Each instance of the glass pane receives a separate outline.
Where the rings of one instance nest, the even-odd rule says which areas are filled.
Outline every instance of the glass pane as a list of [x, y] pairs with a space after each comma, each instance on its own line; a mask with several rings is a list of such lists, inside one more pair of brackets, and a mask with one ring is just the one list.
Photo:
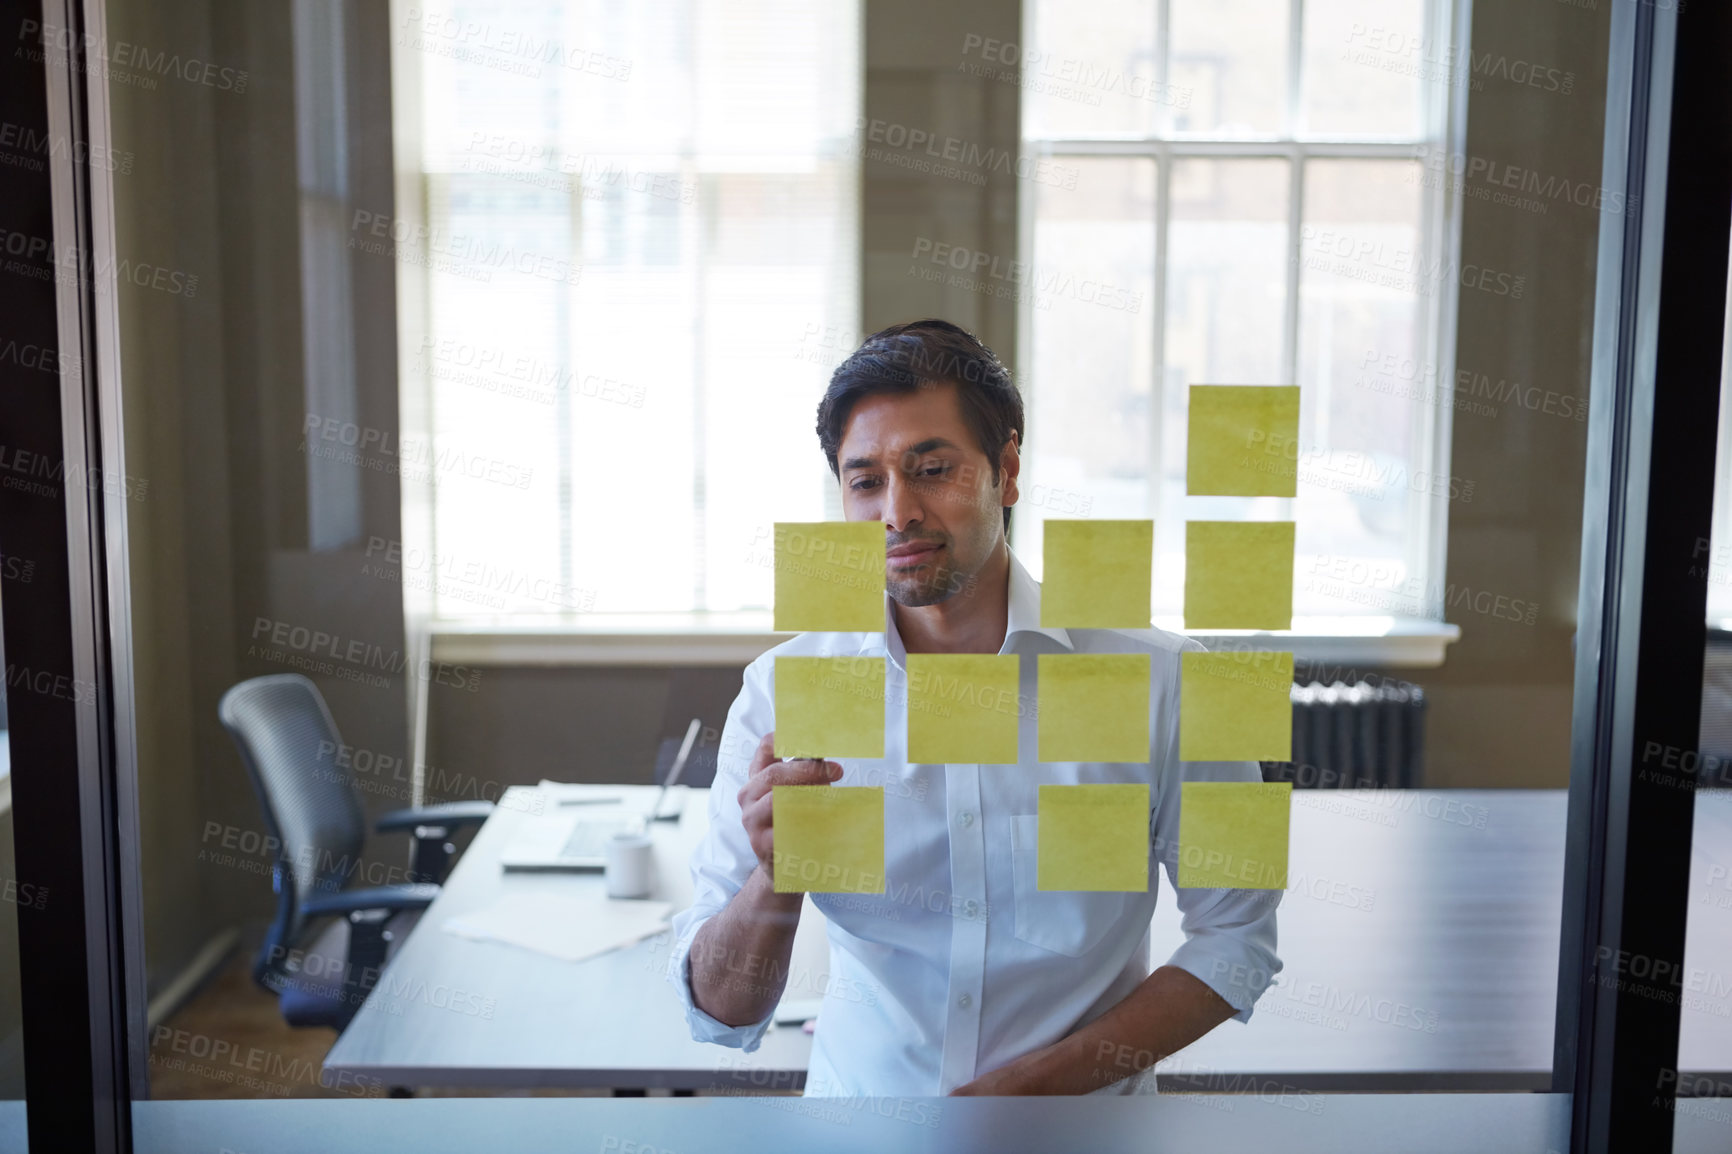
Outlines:
[[[1416, 415], [1451, 398], [1427, 365], [1425, 308], [1458, 286], [1453, 263], [1427, 252], [1422, 244], [1420, 171], [1412, 162], [1312, 161], [1306, 165], [1303, 225], [1300, 238], [1299, 382], [1304, 392], [1300, 427], [1296, 613], [1382, 612], [1402, 616], [1435, 616], [1442, 610], [1442, 592], [1408, 582], [1413, 515], [1409, 497], [1429, 493], [1435, 485], [1411, 483], [1423, 470], [1417, 438], [1430, 426]], [[1366, 587], [1329, 576], [1338, 570], [1379, 575]]]
[[1172, 616], [1181, 612], [1185, 569], [1185, 518], [1235, 519], [1280, 517], [1276, 501], [1254, 498], [1209, 498], [1204, 505], [1185, 504], [1189, 386], [1196, 384], [1250, 384], [1279, 382], [1288, 375], [1283, 360], [1286, 303], [1289, 166], [1284, 160], [1189, 160], [1175, 161], [1169, 193], [1165, 379], [1161, 450], [1162, 482], [1156, 516], [1155, 602], [1159, 615]]
[[1032, 135], [1055, 137], [1147, 134], [1166, 122], [1169, 113], [1188, 104], [1187, 95], [1159, 79], [1156, 5], [1148, 0], [1115, 0], [1082, 6], [1060, 0], [1031, 0], [1026, 9], [1031, 58], [1019, 59], [1016, 45], [965, 44], [965, 58], [976, 57], [1003, 70], [1008, 65], [1022, 69], [1023, 119]]
[[1227, 136], [1275, 134], [1282, 131], [1288, 111], [1288, 31], [1290, 7], [1288, 0], [1171, 0], [1171, 82], [1175, 91], [1190, 95], [1188, 107], [1174, 110], [1172, 123], [1175, 132]]
[[1341, 135], [1411, 137], [1421, 132], [1422, 84], [1444, 87], [1456, 80], [1448, 47], [1425, 35], [1425, 0], [1307, 0], [1304, 12], [1303, 132], [1320, 136]]
[[1022, 385], [1027, 391], [1026, 487], [1014, 521], [1016, 548], [1038, 571], [1042, 547], [1041, 524], [1048, 518], [1143, 516], [1147, 507], [1151, 422], [1157, 417], [1154, 363], [1155, 164], [1148, 160], [1078, 159], [1075, 189], [1039, 185], [1035, 192], [1036, 245], [1029, 289], [1033, 361]]
[[[1196, 0], [897, 8], [768, 0], [458, 0], [445, 8], [312, 1], [226, 7], [131, 0], [113, 8], [112, 38], [248, 72], [245, 94], [181, 79], [114, 88], [115, 147], [138, 162], [116, 190], [122, 251], [200, 277], [196, 295], [131, 280], [118, 295], [128, 468], [152, 484], [127, 511], [142, 843], [150, 1110], [174, 1098], [572, 1095], [669, 1089], [833, 1099], [757, 1115], [768, 1151], [791, 1124], [859, 1146], [865, 1109], [960, 1126], [944, 1095], [1090, 1027], [1169, 958], [1256, 1012], [1197, 1037], [1144, 1079], [1155, 1041], [1091, 1070], [1096, 1083], [1280, 1094], [1297, 1126], [1338, 1110], [1325, 1090], [1526, 1091], [1544, 1088], [1552, 1052], [1586, 424], [1492, 394], [1580, 399], [1587, 377], [1600, 214], [1565, 196], [1533, 213], [1441, 182], [1492, 183], [1458, 151], [1578, 186], [1599, 172], [1607, 5], [1477, 5], [1482, 52], [1550, 42], [1578, 78], [1574, 104], [1505, 84], [1469, 92], [1474, 141], [1429, 115], [1440, 92], [1405, 69], [1359, 59], [1360, 25], [1436, 27], [1443, 0], [1372, 7], [1318, 0]], [[1295, 675], [1262, 680], [1277, 742], [1215, 761], [1152, 746], [1091, 763], [1038, 757], [1042, 699], [1015, 710], [1019, 762], [936, 766], [908, 752], [908, 682], [883, 697], [887, 758], [846, 758], [849, 785], [884, 786], [885, 891], [769, 899], [788, 964], [754, 946], [711, 954], [772, 1016], [761, 1040], [698, 1014], [668, 919], [766, 878], [737, 805], [753, 751], [789, 712], [770, 682], [773, 522], [841, 519], [865, 500], [835, 483], [814, 437], [814, 410], [861, 334], [932, 309], [979, 334], [1024, 390], [1028, 420], [1013, 555], [1040, 581], [1047, 520], [1153, 519], [1158, 635], [1077, 627], [1073, 645], [1144, 650], [1163, 672], [1159, 733], [1231, 732], [1246, 714], [1185, 719], [1180, 649], [1292, 648]], [[1298, 386], [1298, 497], [1187, 496], [1193, 384]], [[1296, 630], [1183, 629], [1187, 520], [1293, 521]], [[1218, 771], [1256, 789], [1288, 780], [1286, 878], [1259, 890], [1178, 881], [1182, 788]], [[1128, 857], [1143, 862], [1143, 799], [1174, 837], [1149, 839], [1145, 888], [1073, 890], [1042, 885], [1038, 786], [1129, 785]], [[274, 802], [228, 693], [262, 684], [301, 693]], [[283, 919], [283, 904], [402, 883], [428, 870], [443, 886], [421, 917]], [[916, 623], [1004, 608], [1004, 645], [1057, 646], [981, 583]], [[1279, 939], [1209, 954], [1246, 922], [1208, 921], [1232, 900], [1256, 922], [1279, 901]], [[883, 658], [900, 674], [888, 635], [817, 630], [794, 643]], [[447, 812], [376, 827], [390, 811], [443, 800], [495, 802], [478, 829]], [[690, 788], [668, 820], [646, 820], [677, 760]], [[568, 937], [617, 917], [634, 924], [587, 957]], [[958, 512], [1000, 560], [995, 502]], [[621, 1126], [615, 1144], [704, 1149]], [[912, 1147], [969, 1148], [916, 1122]], [[948, 493], [944, 466], [910, 483]], [[639, 825], [656, 868], [644, 894]], [[1488, 956], [1495, 981], [1461, 978]]]

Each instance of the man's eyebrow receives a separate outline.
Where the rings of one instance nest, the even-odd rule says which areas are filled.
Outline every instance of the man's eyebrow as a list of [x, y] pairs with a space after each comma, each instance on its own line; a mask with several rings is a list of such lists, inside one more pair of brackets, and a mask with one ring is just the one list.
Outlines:
[[[918, 456], [938, 449], [949, 448], [953, 449], [958, 446], [943, 437], [933, 437], [910, 446], [899, 454], [901, 457]], [[875, 468], [879, 464], [878, 459], [871, 457], [851, 457], [844, 461], [842, 466], [844, 470]]]

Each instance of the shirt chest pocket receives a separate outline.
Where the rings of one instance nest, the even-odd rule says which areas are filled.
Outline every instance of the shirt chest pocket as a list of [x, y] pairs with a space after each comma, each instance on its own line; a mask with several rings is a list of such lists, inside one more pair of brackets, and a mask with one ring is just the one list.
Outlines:
[[1037, 818], [1034, 814], [1011, 817], [1010, 822], [1015, 936], [1021, 941], [1061, 955], [1080, 956], [1092, 950], [1125, 915], [1130, 895], [1120, 892], [1041, 891], [1037, 887]]

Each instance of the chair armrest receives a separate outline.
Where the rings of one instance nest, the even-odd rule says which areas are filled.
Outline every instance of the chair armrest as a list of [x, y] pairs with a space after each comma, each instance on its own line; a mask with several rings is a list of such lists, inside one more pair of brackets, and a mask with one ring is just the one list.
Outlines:
[[395, 912], [425, 910], [441, 892], [438, 884], [404, 883], [341, 891], [305, 902], [301, 910], [307, 919], [331, 916], [348, 918], [348, 947], [343, 966], [339, 1029], [345, 1029], [371, 993], [387, 963], [393, 932], [390, 928]]
[[302, 905], [302, 914], [308, 918], [345, 915], [357, 912], [375, 910], [391, 911], [422, 910], [428, 907], [441, 891], [439, 885], [420, 883], [403, 883], [343, 891], [309, 900]]
[[485, 801], [463, 801], [395, 811], [382, 815], [374, 825], [378, 832], [409, 832], [413, 840], [413, 863], [409, 877], [415, 882], [439, 884], [445, 879], [455, 852], [455, 844], [447, 840], [456, 828], [484, 823], [494, 811], [493, 803]]
[[412, 831], [419, 826], [437, 826], [451, 829], [484, 823], [494, 810], [493, 803], [485, 801], [463, 801], [393, 811], [383, 815], [375, 822], [375, 831], [382, 832]]

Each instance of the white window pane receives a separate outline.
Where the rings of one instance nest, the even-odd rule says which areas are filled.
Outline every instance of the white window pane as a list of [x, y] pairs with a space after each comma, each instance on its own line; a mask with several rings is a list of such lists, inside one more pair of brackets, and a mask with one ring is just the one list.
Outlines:
[[1033, 365], [1021, 384], [1027, 394], [1027, 440], [1021, 496], [1013, 525], [1018, 555], [1038, 574], [1041, 555], [1040, 523], [1046, 519], [1150, 517], [1148, 474], [1156, 387], [1154, 370], [1155, 163], [1148, 159], [1069, 159], [1079, 170], [1075, 189], [1034, 184], [1035, 243], [1030, 279], [1033, 301], [1028, 311]]
[[[835, 485], [814, 433], [818, 405], [833, 366], [853, 349], [853, 333], [842, 339], [838, 330], [853, 327], [856, 272], [846, 254], [855, 246], [853, 213], [840, 211], [856, 169], [832, 163], [810, 177], [718, 177], [716, 198], [733, 226], [712, 238], [703, 282], [701, 380], [705, 490], [701, 504], [706, 598], [700, 609], [770, 608], [773, 589], [770, 547], [772, 522], [826, 520], [825, 496]], [[802, 359], [789, 356], [796, 336], [837, 331], [839, 347], [830, 358]]]
[[1166, 111], [1188, 102], [1185, 93], [1159, 80], [1156, 36], [1157, 8], [1155, 0], [1105, 0], [1085, 5], [1059, 0], [1032, 0], [1025, 9], [1029, 38], [1026, 54], [1014, 65], [1021, 70], [1024, 122], [1030, 134], [1046, 137], [1082, 137], [1098, 135], [1146, 135], [1165, 123]]
[[[1408, 543], [1423, 479], [1415, 477], [1416, 438], [1429, 428], [1439, 396], [1439, 381], [1403, 394], [1379, 388], [1382, 378], [1364, 368], [1392, 357], [1396, 363], [1425, 363], [1423, 311], [1433, 309], [1441, 295], [1458, 290], [1454, 266], [1423, 249], [1418, 165], [1408, 161], [1327, 161], [1307, 163], [1300, 251], [1299, 383], [1302, 387], [1295, 612], [1424, 615], [1434, 611], [1425, 575], [1408, 572]], [[1365, 563], [1369, 578], [1349, 584], [1308, 578], [1307, 574], [1328, 571], [1333, 558]]]
[[[852, 330], [857, 324], [857, 160], [850, 155], [860, 90], [857, 4], [780, 0], [568, 0], [507, 4], [469, 0], [445, 14], [510, 50], [475, 53], [420, 39], [426, 120], [429, 214], [435, 249], [428, 261], [434, 451], [498, 456], [521, 486], [439, 475], [435, 514], [438, 559], [502, 574], [480, 598], [465, 584], [438, 581], [441, 616], [511, 612], [672, 612], [767, 607], [773, 582], [758, 541], [773, 519], [821, 519], [828, 476], [811, 425], [831, 365], [790, 355], [799, 332]], [[487, 254], [514, 257], [501, 269]]]
[[[571, 263], [572, 243], [561, 198], [498, 176], [433, 181], [429, 195], [430, 218], [435, 221], [429, 285], [435, 326], [422, 358], [434, 392], [430, 473], [434, 482], [436, 551], [426, 568], [440, 611], [479, 613], [535, 608], [535, 593], [558, 600], [553, 586], [562, 576], [558, 542], [558, 437], [553, 415], [563, 357], [558, 339], [561, 285], [518, 272], [508, 253], [526, 254], [532, 270], [541, 259]], [[531, 525], [548, 527], [546, 532], [522, 532]], [[405, 575], [423, 570], [411, 563]]]
[[1171, 49], [1170, 79], [1177, 90], [1189, 93], [1188, 107], [1174, 112], [1174, 131], [1228, 136], [1273, 134], [1283, 129], [1287, 101], [1289, 0], [1172, 0], [1170, 19]]
[[1307, 0], [1304, 11], [1303, 131], [1313, 135], [1414, 136], [1421, 130], [1421, 83], [1448, 85], [1455, 79], [1447, 47], [1424, 37], [1425, 0]]
[[1182, 603], [1186, 517], [1232, 520], [1283, 518], [1286, 514], [1271, 500], [1232, 498], [1185, 499], [1189, 385], [1197, 384], [1278, 384], [1287, 380], [1282, 358], [1287, 258], [1289, 167], [1287, 161], [1189, 159], [1175, 162], [1170, 185], [1167, 277], [1165, 418], [1163, 424], [1163, 474], [1156, 528], [1155, 599], [1158, 613], [1179, 613]]

